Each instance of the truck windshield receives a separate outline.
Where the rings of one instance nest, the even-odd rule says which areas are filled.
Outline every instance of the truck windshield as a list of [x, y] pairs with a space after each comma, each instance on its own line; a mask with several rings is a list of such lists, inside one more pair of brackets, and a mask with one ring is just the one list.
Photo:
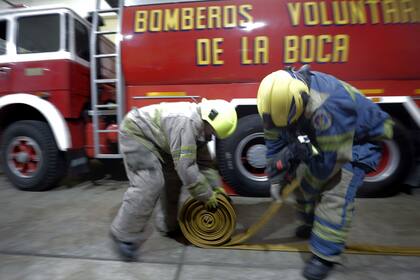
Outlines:
[[59, 14], [47, 14], [49, 15], [26, 16], [22, 17], [17, 20], [18, 26], [18, 32], [16, 45], [18, 54], [52, 52], [60, 50], [60, 18]]

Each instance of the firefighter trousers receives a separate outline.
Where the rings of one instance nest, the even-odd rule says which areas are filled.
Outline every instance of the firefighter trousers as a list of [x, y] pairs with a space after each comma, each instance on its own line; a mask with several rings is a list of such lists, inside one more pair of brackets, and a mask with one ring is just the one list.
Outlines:
[[177, 219], [178, 211], [178, 207], [180, 202], [181, 182], [174, 169], [171, 160], [166, 160], [163, 164], [157, 156], [146, 147], [142, 142], [149, 140], [143, 139], [140, 141], [134, 137], [120, 132], [120, 138], [119, 140], [120, 150], [123, 156], [126, 171], [129, 181], [129, 187], [124, 195], [122, 204], [118, 212], [111, 225], [111, 232], [117, 239], [127, 242], [138, 242], [144, 238], [143, 233], [146, 225], [150, 219], [156, 206], [157, 211], [155, 223], [158, 228], [162, 231], [170, 231], [175, 230], [178, 225]]
[[362, 185], [365, 174], [364, 170], [347, 162], [340, 171], [325, 183], [321, 188], [316, 190], [304, 191], [301, 187], [296, 193], [299, 216], [304, 222], [312, 227], [312, 233], [310, 239], [310, 248], [312, 253], [324, 259], [335, 262], [339, 262], [341, 254], [345, 247], [346, 238], [349, 231], [354, 210], [354, 201], [358, 187]]

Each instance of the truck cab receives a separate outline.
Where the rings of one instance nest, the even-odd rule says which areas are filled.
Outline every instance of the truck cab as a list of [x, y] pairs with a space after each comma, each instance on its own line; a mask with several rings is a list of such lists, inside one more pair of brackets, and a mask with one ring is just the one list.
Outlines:
[[[63, 175], [65, 169], [75, 159], [85, 158], [86, 135], [87, 123], [85, 115], [90, 103], [90, 40], [90, 23], [67, 8], [41, 9], [30, 9], [24, 8], [7, 10], [0, 13], [0, 128], [2, 140], [2, 158], [5, 173], [15, 185], [22, 189], [43, 190], [52, 187]], [[113, 45], [110, 41], [103, 39], [100, 45], [106, 49], [112, 49]], [[103, 76], [108, 73], [102, 63]]]

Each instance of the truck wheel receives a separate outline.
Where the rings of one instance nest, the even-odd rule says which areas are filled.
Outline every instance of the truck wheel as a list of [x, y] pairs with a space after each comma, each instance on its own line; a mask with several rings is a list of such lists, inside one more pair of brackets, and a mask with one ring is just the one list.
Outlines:
[[406, 130], [401, 124], [397, 123], [394, 127], [394, 139], [382, 142], [383, 151], [381, 160], [377, 168], [377, 171], [370, 173], [366, 175], [364, 184], [359, 189], [357, 193], [357, 197], [385, 197], [395, 195], [401, 190], [402, 180], [404, 180], [410, 171], [414, 158], [411, 143], [408, 132]]
[[16, 122], [8, 127], [5, 131], [2, 138], [2, 146], [1, 153], [3, 169], [8, 178], [17, 188], [27, 191], [44, 191], [54, 187], [57, 182], [64, 176], [66, 168], [63, 155], [58, 149], [53, 135], [47, 123], [39, 121], [27, 120]]
[[234, 134], [230, 137], [224, 140], [217, 141], [217, 157], [220, 171], [224, 179], [240, 196], [265, 197], [269, 196], [269, 184], [266, 176], [264, 172], [266, 164], [266, 149], [264, 139], [262, 121], [258, 114], [252, 114], [239, 119], [237, 128]]

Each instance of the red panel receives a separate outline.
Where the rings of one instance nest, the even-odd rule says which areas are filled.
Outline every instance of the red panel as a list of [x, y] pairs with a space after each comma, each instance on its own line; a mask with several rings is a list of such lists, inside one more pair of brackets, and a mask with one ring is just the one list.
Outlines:
[[72, 149], [76, 149], [83, 148], [85, 147], [86, 139], [87, 137], [85, 133], [85, 128], [86, 124], [82, 121], [78, 120], [76, 121], [67, 121], [67, 124], [69, 128], [72, 142]]
[[[189, 85], [169, 85], [147, 86], [130, 86], [126, 88], [127, 100], [126, 108], [129, 109], [133, 107], [141, 107], [158, 102], [191, 101], [191, 99], [144, 99], [136, 99], [135, 96], [145, 96], [149, 92], [179, 92], [185, 92], [186, 95], [193, 96], [197, 96], [209, 98], [219, 98], [229, 100], [240, 98], [256, 98], [259, 83], [237, 83], [235, 84], [211, 84]], [[376, 94], [366, 94], [370, 96], [406, 96], [415, 94], [415, 89], [420, 89], [420, 80], [412, 81], [383, 81], [379, 80], [377, 81], [350, 81], [351, 84], [361, 90], [376, 90], [380, 89], [384, 93]]]
[[[256, 82], [270, 72], [286, 66], [284, 51], [285, 36], [294, 35], [302, 39], [303, 35], [315, 35], [315, 40], [319, 40], [319, 35], [335, 36], [339, 34], [349, 35], [348, 59], [342, 62], [319, 63], [316, 55], [310, 59], [313, 69], [331, 73], [345, 80], [377, 80], [420, 79], [420, 46], [417, 41], [420, 30], [420, 23], [405, 23], [385, 24], [382, 2], [363, 5], [367, 20], [366, 24], [324, 25], [318, 24], [311, 26], [305, 20], [304, 5], [313, 5], [319, 16], [325, 11], [325, 18], [330, 21], [333, 17], [333, 2], [347, 5], [361, 1], [305, 1], [255, 0], [239, 1], [210, 1], [189, 3], [127, 7], [124, 11], [122, 54], [126, 81], [128, 85], [153, 84], [170, 84]], [[161, 10], [188, 7], [199, 7], [235, 5], [237, 7], [244, 4], [253, 5], [248, 14], [252, 16], [255, 29], [251, 30], [242, 27], [179, 31], [150, 31], [139, 33], [134, 33], [135, 12], [143, 10]], [[241, 65], [241, 37], [248, 37], [250, 40], [257, 36], [267, 36], [269, 40], [269, 63], [264, 65]], [[196, 62], [196, 40], [200, 38], [222, 38], [220, 59], [224, 61], [223, 65], [198, 66]], [[287, 4], [300, 5], [300, 16], [297, 26], [293, 25]], [[332, 52], [333, 44], [327, 43], [322, 53], [322, 57]], [[371, 15], [374, 8], [378, 14], [379, 23], [375, 23]], [[253, 57], [253, 46], [248, 52], [249, 57]], [[238, 20], [245, 20], [244, 16], [238, 15]], [[404, 15], [399, 14], [400, 23]], [[204, 17], [203, 24], [208, 21]], [[401, 12], [402, 8], [396, 9]], [[301, 57], [298, 61], [303, 62]]]
[[216, 99], [223, 99], [230, 100], [236, 98], [256, 98], [256, 93], [258, 89], [258, 83], [241, 83], [239, 84], [211, 84], [189, 85], [174, 85], [152, 86], [131, 86], [127, 87], [127, 104], [126, 108], [129, 110], [133, 107], [141, 107], [158, 102], [194, 101], [190, 98], [180, 99], [136, 99], [135, 96], [143, 96], [150, 92], [172, 92], [180, 91], [184, 92], [189, 96], [197, 96]]
[[12, 72], [12, 92], [28, 92], [43, 91], [62, 90], [69, 89], [69, 60], [47, 60], [45, 61], [39, 61], [19, 62], [13, 63]]
[[83, 107], [90, 101], [90, 91], [89, 68], [78, 63], [68, 60], [42, 60], [38, 61], [17, 62], [5, 64], [0, 66], [6, 66], [12, 69], [7, 74], [2, 76], [7, 77], [7, 86], [0, 86], [0, 94], [23, 93], [32, 93], [38, 95], [49, 94], [47, 100], [55, 105], [65, 118], [80, 118]]
[[[68, 118], [72, 116], [71, 97], [70, 92], [67, 90], [56, 90], [52, 91], [46, 91], [49, 93], [49, 97], [46, 100], [52, 103], [60, 112], [63, 116], [64, 118]], [[36, 93], [36, 91], [26, 91], [26, 93]]]
[[86, 105], [86, 104], [90, 103], [90, 69], [87, 67], [75, 62], [71, 62], [70, 67], [71, 70], [70, 79], [71, 94], [70, 99], [71, 106], [70, 107], [70, 112], [71, 114], [67, 117], [76, 118], [80, 118], [82, 111]]

